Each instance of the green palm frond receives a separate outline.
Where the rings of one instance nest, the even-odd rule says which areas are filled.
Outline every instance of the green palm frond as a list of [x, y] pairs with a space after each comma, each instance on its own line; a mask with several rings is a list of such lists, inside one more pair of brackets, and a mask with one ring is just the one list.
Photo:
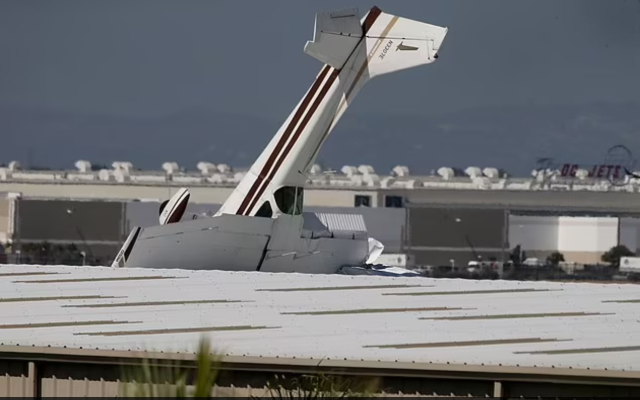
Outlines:
[[125, 369], [123, 373], [123, 381], [126, 382], [123, 388], [123, 396], [128, 397], [167, 397], [176, 398], [199, 397], [210, 397], [219, 372], [220, 355], [212, 354], [208, 340], [202, 339], [199, 345], [196, 358], [195, 376], [192, 383], [189, 378], [188, 369], [178, 362], [144, 359], [141, 365]]

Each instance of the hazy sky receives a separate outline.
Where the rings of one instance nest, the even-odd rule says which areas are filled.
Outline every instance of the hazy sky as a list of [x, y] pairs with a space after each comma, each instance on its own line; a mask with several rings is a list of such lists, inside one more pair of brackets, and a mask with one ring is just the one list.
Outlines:
[[312, 38], [315, 11], [358, 6], [363, 14], [374, 4], [392, 13], [450, 27], [439, 60], [433, 65], [379, 78], [363, 90], [348, 113], [436, 115], [482, 105], [577, 104], [606, 101], [640, 103], [640, 0], [388, 0], [370, 1], [304, 0], [180, 0], [40, 1], [6, 0], [0, 1], [0, 105], [48, 108], [65, 111], [134, 116], [162, 116], [195, 107], [283, 120], [312, 82], [322, 65], [302, 52], [305, 41]]
[[[543, 103], [570, 103], [610, 100], [615, 101], [640, 100], [640, 1], [627, 0], [535, 0], [527, 1], [493, 0], [471, 1], [464, 0], [368, 1], [305, 1], [183, 0], [39, 1], [3, 0], [0, 4], [0, 103], [105, 113], [158, 115], [196, 106], [282, 118], [305, 91], [321, 65], [301, 51], [306, 40], [312, 38], [314, 14], [316, 10], [357, 6], [364, 12], [374, 4], [393, 13], [447, 26], [451, 29], [437, 65], [404, 72], [401, 76], [385, 77], [366, 89], [367, 95], [355, 102], [357, 111], [400, 113], [436, 113], [484, 104]], [[384, 92], [384, 100], [375, 99]]]

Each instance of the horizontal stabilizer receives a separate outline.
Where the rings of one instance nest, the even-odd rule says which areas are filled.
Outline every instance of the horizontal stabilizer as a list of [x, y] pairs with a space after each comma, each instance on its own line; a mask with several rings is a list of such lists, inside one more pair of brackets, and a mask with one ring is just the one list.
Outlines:
[[336, 69], [341, 69], [350, 55], [358, 44], [363, 35], [362, 27], [357, 8], [344, 10], [316, 13], [314, 40], [307, 42], [304, 48], [304, 52]]
[[386, 13], [382, 13], [368, 33], [366, 40], [367, 51], [369, 55], [368, 74], [370, 78], [419, 66], [433, 63], [437, 59], [441, 46], [448, 31], [448, 28], [434, 25]]

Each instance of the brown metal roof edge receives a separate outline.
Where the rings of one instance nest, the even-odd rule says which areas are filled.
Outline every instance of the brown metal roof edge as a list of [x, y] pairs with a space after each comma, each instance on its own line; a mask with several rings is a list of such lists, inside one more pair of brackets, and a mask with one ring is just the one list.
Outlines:
[[[222, 361], [225, 367], [240, 370], [264, 370], [276, 372], [304, 372], [326, 370], [339, 370], [344, 373], [367, 376], [432, 377], [459, 379], [465, 377], [473, 379], [488, 380], [546, 382], [640, 386], [640, 371], [602, 370], [598, 369], [515, 366], [426, 363], [381, 361], [319, 359], [247, 356], [224, 356]], [[175, 353], [67, 348], [12, 346], [0, 346], [0, 359], [31, 361], [107, 364], [136, 364], [140, 359], [181, 361], [189, 363], [195, 361], [196, 356], [192, 353]]]

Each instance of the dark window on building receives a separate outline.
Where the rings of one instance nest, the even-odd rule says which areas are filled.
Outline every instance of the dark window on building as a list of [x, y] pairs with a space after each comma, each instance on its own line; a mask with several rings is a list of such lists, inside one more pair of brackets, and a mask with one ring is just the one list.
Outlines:
[[355, 195], [355, 199], [354, 204], [355, 207], [370, 207], [371, 205], [371, 196], [367, 195]]
[[264, 203], [256, 213], [255, 216], [258, 217], [262, 217], [271, 218], [273, 214], [272, 208], [269, 201], [265, 201]]
[[402, 208], [403, 206], [403, 198], [400, 196], [385, 196], [385, 207], [394, 208]]
[[292, 187], [286, 186], [275, 191], [274, 196], [277, 206], [281, 212], [291, 215], [298, 215], [302, 214], [304, 194], [304, 189], [300, 187]]

